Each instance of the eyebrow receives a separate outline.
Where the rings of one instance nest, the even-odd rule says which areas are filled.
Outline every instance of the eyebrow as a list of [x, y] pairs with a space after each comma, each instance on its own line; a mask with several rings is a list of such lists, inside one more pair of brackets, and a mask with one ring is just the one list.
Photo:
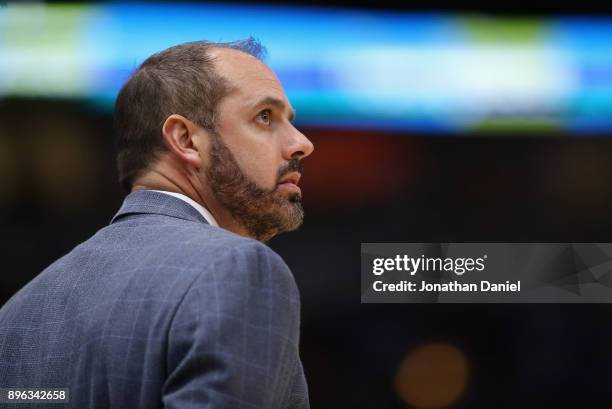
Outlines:
[[[275, 107], [282, 111], [286, 110], [286, 104], [281, 100], [277, 98], [268, 96], [258, 102], [253, 106], [258, 107], [266, 105], [270, 105]], [[296, 114], [294, 109], [290, 109], [289, 118], [287, 119], [291, 122], [294, 121]]]

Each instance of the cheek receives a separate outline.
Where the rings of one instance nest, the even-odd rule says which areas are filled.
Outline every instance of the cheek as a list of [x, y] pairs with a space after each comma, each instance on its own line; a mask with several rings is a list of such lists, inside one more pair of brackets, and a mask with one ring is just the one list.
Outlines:
[[220, 129], [226, 144], [231, 150], [243, 173], [260, 187], [267, 189], [272, 189], [276, 187], [278, 169], [283, 164], [282, 154], [276, 142], [275, 136], [268, 133], [261, 132], [247, 124], [242, 124], [238, 121], [233, 121], [226, 124], [223, 129]]
[[253, 181], [263, 188], [272, 189], [276, 187], [278, 170], [280, 166], [278, 155], [272, 147], [262, 143], [256, 143], [241, 150], [240, 158], [236, 158], [239, 164], [246, 175]]

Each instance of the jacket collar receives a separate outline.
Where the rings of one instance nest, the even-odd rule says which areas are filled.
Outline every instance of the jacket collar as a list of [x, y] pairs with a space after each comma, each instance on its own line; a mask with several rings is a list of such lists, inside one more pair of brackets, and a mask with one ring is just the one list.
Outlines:
[[117, 213], [111, 220], [111, 224], [123, 217], [132, 214], [155, 214], [168, 216], [196, 222], [208, 223], [203, 216], [192, 206], [181, 199], [159, 192], [145, 190], [128, 193], [121, 207]]

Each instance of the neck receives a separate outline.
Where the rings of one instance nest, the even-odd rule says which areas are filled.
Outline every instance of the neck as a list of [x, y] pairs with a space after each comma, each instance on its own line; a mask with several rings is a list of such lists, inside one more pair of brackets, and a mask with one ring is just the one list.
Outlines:
[[195, 177], [191, 178], [187, 175], [179, 172], [169, 167], [158, 166], [135, 180], [132, 186], [132, 191], [149, 190], [158, 190], [179, 193], [189, 197], [207, 209], [216, 220], [220, 227], [246, 237], [251, 237], [243, 226], [239, 224], [229, 212], [222, 207], [215, 197], [209, 185], [200, 183], [200, 178]]

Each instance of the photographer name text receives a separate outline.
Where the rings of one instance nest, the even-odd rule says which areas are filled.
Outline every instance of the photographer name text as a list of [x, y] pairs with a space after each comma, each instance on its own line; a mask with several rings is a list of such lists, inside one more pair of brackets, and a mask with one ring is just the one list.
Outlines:
[[444, 283], [431, 283], [423, 280], [418, 283], [404, 280], [396, 283], [385, 283], [381, 281], [373, 281], [373, 287], [374, 291], [379, 292], [521, 292], [521, 284], [520, 280], [516, 281], [494, 282], [483, 280], [478, 283], [461, 283], [457, 281], [453, 281]]

